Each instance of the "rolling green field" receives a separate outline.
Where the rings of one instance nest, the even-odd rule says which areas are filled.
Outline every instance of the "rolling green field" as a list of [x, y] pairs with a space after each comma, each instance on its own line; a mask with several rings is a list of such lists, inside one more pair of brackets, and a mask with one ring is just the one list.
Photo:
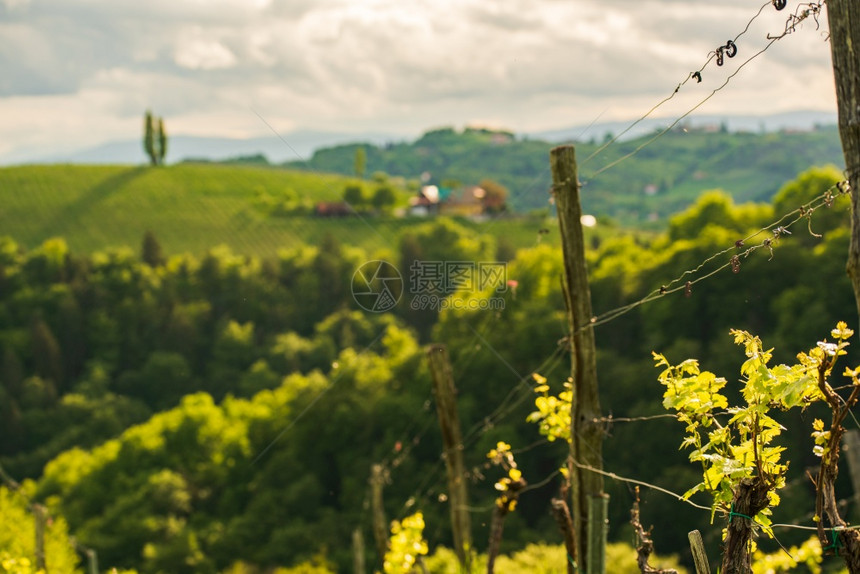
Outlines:
[[[270, 168], [208, 164], [182, 164], [168, 167], [47, 165], [0, 168], [0, 232], [29, 249], [52, 237], [64, 237], [74, 252], [89, 253], [111, 247], [127, 246], [137, 251], [146, 230], [153, 231], [167, 254], [186, 252], [199, 254], [216, 245], [225, 244], [238, 253], [271, 257], [282, 249], [317, 243], [329, 232], [346, 245], [362, 246], [373, 254], [396, 250], [399, 232], [427, 219], [365, 216], [338, 218], [273, 214], [271, 206], [288, 198], [310, 201], [339, 200], [349, 177]], [[483, 223], [461, 222], [468, 227], [506, 239], [514, 248], [535, 245], [540, 227], [551, 230], [541, 241], [556, 243], [557, 235], [550, 222], [534, 218], [494, 220]]]

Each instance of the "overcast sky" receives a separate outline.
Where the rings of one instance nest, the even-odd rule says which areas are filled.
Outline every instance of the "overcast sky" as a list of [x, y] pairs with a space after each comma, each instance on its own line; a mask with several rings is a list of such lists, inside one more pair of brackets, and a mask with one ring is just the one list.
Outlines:
[[[757, 0], [0, 0], [0, 157], [11, 150], [68, 151], [111, 140], [138, 137], [145, 108], [163, 116], [171, 134], [247, 137], [270, 134], [257, 113], [282, 134], [299, 129], [357, 132], [390, 132], [408, 137], [437, 126], [490, 125], [520, 132], [563, 128], [593, 121], [624, 120], [642, 115], [707, 60], [709, 51], [737, 35], [765, 2]], [[795, 110], [836, 110], [825, 16], [818, 30], [811, 19], [742, 69], [727, 87], [702, 107], [701, 114], [763, 114]], [[719, 68], [712, 62], [704, 71], [702, 84], [687, 83], [656, 116], [678, 115], [709, 94], [746, 59], [765, 46], [767, 33], [780, 33], [796, 3], [779, 12], [768, 4], [738, 44], [738, 55]]]

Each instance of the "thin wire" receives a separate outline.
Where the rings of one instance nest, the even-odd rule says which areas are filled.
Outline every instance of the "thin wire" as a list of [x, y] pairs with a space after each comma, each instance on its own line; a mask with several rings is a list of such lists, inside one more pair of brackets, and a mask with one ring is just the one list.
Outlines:
[[[335, 377], [326, 388], [319, 392], [305, 408], [288, 425], [252, 460], [251, 465], [255, 464], [290, 430], [319, 402], [319, 400], [335, 387], [337, 383], [348, 369], [343, 369]], [[371, 348], [388, 331], [384, 328], [371, 343], [366, 346], [357, 356], [360, 356]]]
[[679, 123], [703, 105], [717, 93], [727, 86], [731, 79], [735, 77], [744, 67], [757, 57], [762, 54], [782, 36], [773, 38], [759, 51], [742, 63], [733, 73], [728, 76], [722, 84], [686, 112], [677, 118], [667, 127], [655, 135], [638, 146], [632, 151], [602, 167], [592, 174], [589, 179], [592, 179], [639, 153], [642, 149], [649, 145], [664, 135], [672, 129]]
[[[557, 347], [538, 367], [526, 376], [520, 376], [517, 383], [496, 408], [479, 422], [476, 422], [464, 436], [463, 445], [472, 442], [474, 433], [482, 434], [490, 429], [494, 424], [514, 410], [522, 401], [522, 397], [517, 397], [518, 393], [530, 396], [524, 392], [531, 391], [533, 387], [527, 382], [533, 380], [533, 374], [552, 369], [562, 358], [561, 349]], [[485, 429], [479, 433], [479, 429]]]
[[678, 419], [676, 414], [667, 413], [663, 414], [637, 417], [615, 417], [611, 415], [607, 417], [600, 417], [591, 419], [593, 423], [606, 423], [610, 424], [620, 422], [639, 422], [670, 418], [673, 419]]
[[520, 454], [531, 451], [533, 449], [546, 444], [550, 444], [554, 441], [551, 441], [547, 438], [543, 438], [538, 440], [527, 446], [511, 450], [511, 454]]
[[[508, 394], [502, 402], [490, 415], [474, 425], [464, 436], [460, 446], [464, 449], [475, 442], [493, 427], [496, 422], [514, 410], [530, 395], [524, 391], [532, 388], [525, 383], [531, 379], [533, 373], [541, 372], [547, 365], [557, 363], [562, 358], [561, 347], [557, 348], [540, 366], [527, 376], [522, 376], [506, 361], [499, 354], [485, 338], [481, 337], [484, 344], [515, 374], [519, 376], [519, 382]], [[810, 218], [817, 209], [830, 203], [834, 197], [834, 189], [840, 195], [848, 193], [849, 189], [845, 181], [832, 186], [811, 201], [788, 213], [766, 226], [752, 233], [740, 241], [741, 244], [754, 238], [762, 233], [777, 229], [781, 230], [779, 234], [804, 218]], [[592, 319], [583, 329], [607, 323], [643, 304], [686, 288], [686, 284], [675, 288], [662, 288], [631, 304], [617, 308]], [[737, 248], [737, 244], [711, 255], [696, 267], [686, 271], [668, 283], [667, 287], [678, 283], [688, 276], [697, 273], [713, 260]], [[415, 493], [404, 505], [404, 509], [413, 506], [416, 497], [423, 498], [428, 497], [432, 487], [424, 494], [420, 494], [427, 484], [441, 473], [441, 457], [434, 471], [426, 476]], [[774, 247], [775, 241], [768, 238], [760, 244], [749, 247], [739, 255], [745, 258], [757, 249]], [[704, 275], [690, 281], [691, 285], [709, 278], [732, 265], [730, 261]], [[674, 417], [673, 414], [639, 417], [645, 420]], [[606, 418], [605, 422], [625, 422], [624, 419]], [[786, 219], [798, 214], [792, 221], [786, 223]], [[647, 483], [641, 483], [642, 486], [653, 487]], [[675, 493], [666, 492], [678, 497]]]
[[[824, 0], [817, 3], [807, 3], [809, 7], [798, 15], [799, 5], [794, 14], [790, 15], [786, 22], [783, 33], [777, 36], [767, 35], [768, 42], [763, 49], [756, 53], [745, 61], [731, 74], [727, 77], [723, 84], [714, 90], [702, 100], [678, 118], [670, 125], [642, 144], [629, 153], [611, 162], [590, 176], [593, 178], [635, 155], [645, 147], [651, 144], [677, 125], [678, 123], [700, 107], [721, 90], [751, 61], [769, 49], [774, 43], [795, 31], [798, 24], [812, 16], [818, 25], [818, 15]], [[585, 165], [596, 154], [615, 140], [611, 140], [601, 148], [589, 156], [581, 165]], [[655, 109], [673, 97], [682, 83], [671, 96], [656, 105]], [[747, 27], [739, 36], [745, 33], [752, 21], [757, 18], [764, 6], [761, 7], [758, 14], [750, 21]], [[701, 70], [690, 74], [685, 83], [696, 74], [700, 74]], [[634, 125], [652, 113], [653, 109], [642, 118], [636, 121]]]
[[[555, 365], [562, 358], [561, 347], [556, 348], [550, 356], [540, 366], [527, 376], [522, 376], [506, 361], [499, 354], [485, 338], [480, 337], [485, 345], [515, 374], [519, 376], [518, 384], [511, 390], [499, 406], [490, 415], [474, 425], [464, 436], [460, 446], [465, 449], [491, 429], [496, 422], [511, 412], [529, 396], [524, 391], [531, 388], [527, 383], [534, 373], [540, 372], [549, 364]], [[846, 181], [842, 181], [829, 188], [811, 201], [788, 213], [766, 226], [752, 233], [739, 242], [741, 244], [754, 238], [762, 233], [778, 229], [777, 237], [788, 228], [805, 218], [810, 218], [817, 209], [824, 205], [828, 205], [834, 198], [833, 190], [837, 190], [837, 195], [846, 194], [850, 191]], [[592, 319], [591, 323], [581, 328], [582, 329], [609, 322], [645, 303], [686, 288], [686, 284], [672, 289], [658, 289], [636, 302], [610, 311]], [[428, 498], [436, 484], [435, 479], [441, 475], [442, 460], [441, 456], [434, 470], [427, 474], [414, 493], [403, 505], [401, 512], [415, 504], [416, 499]], [[668, 284], [670, 286], [683, 280], [686, 276], [695, 274], [716, 258], [738, 248], [737, 245], [722, 250], [708, 257], [696, 267], [686, 271]], [[619, 477], [613, 473], [606, 473], [607, 476], [658, 490], [682, 500], [682, 496], [652, 484]], [[774, 248], [775, 241], [768, 238], [760, 244], [749, 247], [739, 255], [746, 258], [754, 251], [763, 248]], [[732, 265], [731, 261], [689, 283], [694, 284], [709, 278]], [[667, 414], [644, 417], [636, 417], [645, 420], [673, 417], [675, 415]], [[614, 419], [610, 417], [605, 422], [617, 421], [626, 423], [625, 419]], [[423, 495], [422, 492], [432, 480], [433, 484]], [[710, 510], [685, 499], [688, 504]], [[798, 214], [792, 221], [786, 223], [786, 219]], [[599, 470], [587, 467], [595, 472]], [[512, 404], [507, 404], [516, 397]], [[474, 333], [479, 334], [470, 326]]]
[[539, 482], [533, 484], [529, 484], [520, 491], [520, 494], [543, 487], [551, 482], [553, 478], [554, 478], [561, 473], [561, 469], [557, 469], [545, 478]]
[[[531, 391], [532, 387], [528, 383], [534, 373], [538, 373], [547, 368], [553, 368], [562, 357], [561, 348], [556, 348], [542, 363], [527, 376], [520, 377], [517, 383], [499, 405], [487, 416], [473, 425], [460, 442], [459, 448], [464, 450], [473, 444], [494, 427], [496, 423], [517, 408], [529, 395], [526, 391]], [[431, 471], [427, 473], [409, 498], [405, 501], [400, 510], [401, 516], [407, 510], [416, 504], [416, 500], [428, 499], [444, 469], [444, 457], [440, 454], [439, 458]], [[508, 403], [518, 394], [522, 394], [513, 403]], [[493, 347], [487, 343], [488, 349]]]
[[[697, 71], [688, 73], [686, 78], [682, 82], [677, 85], [672, 94], [662, 100], [653, 106], [642, 116], [630, 124], [625, 129], [598, 148], [582, 161], [580, 165], [584, 166], [592, 159], [598, 155], [637, 125], [649, 117], [654, 112], [663, 105], [674, 98], [685, 84], [698, 74], [699, 76], [715, 57], [716, 53], [712, 51], [703, 65]], [[746, 34], [753, 22], [760, 16], [762, 12], [767, 6], [773, 3], [769, 0], [761, 6], [757, 12], [747, 23], [744, 29], [734, 37], [733, 42], [737, 42], [740, 37]]]
[[624, 477], [612, 472], [608, 472], [585, 464], [580, 463], [575, 460], [571, 460], [572, 464], [578, 468], [599, 474], [617, 481], [643, 486], [647, 488], [661, 492], [670, 496], [681, 502], [683, 502], [697, 508], [711, 512], [711, 507], [707, 507], [696, 503], [668, 489], [640, 480]]
[[414, 427], [419, 423], [420, 417], [414, 417], [410, 427], [405, 430], [400, 434], [401, 438], [394, 442], [401, 444], [401, 449], [387, 455], [380, 463], [384, 469], [390, 470], [399, 466], [410, 455], [412, 450], [420, 443], [424, 436], [433, 425], [435, 417], [431, 416], [432, 411], [431, 407], [432, 401], [428, 398], [422, 405], [421, 410], [428, 416], [420, 430], [407, 439], [412, 427]]
[[[472, 348], [470, 352], [459, 355], [452, 366], [452, 371], [458, 370], [462, 367], [463, 371], [473, 361], [477, 354], [479, 346], [471, 343], [467, 348]], [[420, 438], [423, 438], [423, 434], [431, 427], [433, 420], [428, 420], [425, 425], [419, 433], [415, 435], [408, 441], [414, 446]], [[469, 327], [475, 335], [472, 341], [482, 340], [488, 348], [492, 348], [481, 335], [473, 328], [469, 324]], [[404, 452], [402, 455], [395, 456], [391, 464], [397, 463], [409, 453]], [[390, 456], [382, 461], [383, 468], [391, 469], [388, 460]], [[424, 408], [430, 401], [430, 398], [421, 406], [425, 412], [429, 412], [430, 408]], [[407, 436], [409, 426], [405, 432], [400, 436]], [[412, 450], [411, 447], [407, 450]]]
[[[617, 473], [609, 472], [584, 464], [578, 462], [574, 460], [572, 464], [578, 468], [599, 474], [616, 481], [639, 485], [661, 492], [698, 509], [712, 512], [712, 507], [697, 504], [677, 493], [662, 487], [647, 482], [618, 475]], [[770, 525], [770, 528], [780, 528], [802, 530], [817, 530], [817, 527], [794, 524], [779, 523]], [[842, 527], [826, 528], [829, 530], [853, 530], [860, 529], [860, 525]]]
[[[529, 484], [520, 490], [519, 493], [521, 495], [526, 492], [540, 488], [550, 483], [561, 471], [560, 470], [556, 470], [536, 484]], [[458, 506], [458, 508], [465, 510], [471, 514], [481, 514], [493, 509], [496, 505], [495, 502], [481, 507], [476, 507], [465, 505]]]
[[[610, 322], [644, 304], [688, 288], [687, 283], [672, 287], [688, 277], [696, 275], [709, 263], [721, 256], [735, 250], [738, 262], [742, 256], [745, 260], [755, 251], [765, 248], [771, 250], [777, 245], [777, 238], [800, 220], [811, 217], [812, 213], [821, 207], [830, 203], [834, 197], [833, 191], [837, 189], [837, 195], [844, 195], [850, 191], [846, 181], [841, 181], [829, 188], [811, 201], [784, 215], [776, 221], [754, 232], [728, 247], [709, 256], [695, 267], [687, 270], [661, 287], [652, 291], [637, 301], [610, 310], [592, 318], [590, 322], [580, 328], [580, 331]], [[723, 270], [734, 266], [733, 258], [705, 275], [689, 280], [689, 287], [707, 279]], [[738, 249], [757, 236], [771, 230], [775, 236], [766, 238], [759, 244], [751, 246], [740, 252], [736, 251]], [[789, 218], [797, 213], [795, 218], [787, 223], [783, 223]]]

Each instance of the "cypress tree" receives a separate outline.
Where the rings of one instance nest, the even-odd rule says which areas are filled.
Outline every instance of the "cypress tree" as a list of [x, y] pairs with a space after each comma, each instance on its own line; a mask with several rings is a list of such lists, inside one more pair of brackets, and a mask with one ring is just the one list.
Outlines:
[[144, 139], [143, 143], [144, 149], [150, 160], [151, 165], [156, 166], [158, 158], [156, 154], [155, 147], [154, 122], [153, 116], [149, 110], [145, 111], [144, 132]]
[[366, 167], [366, 149], [362, 146], [358, 146], [355, 151], [354, 162], [354, 172], [357, 178], [363, 179]]
[[164, 126], [163, 118], [158, 118], [158, 163], [163, 165], [166, 156], [167, 146], [167, 135]]

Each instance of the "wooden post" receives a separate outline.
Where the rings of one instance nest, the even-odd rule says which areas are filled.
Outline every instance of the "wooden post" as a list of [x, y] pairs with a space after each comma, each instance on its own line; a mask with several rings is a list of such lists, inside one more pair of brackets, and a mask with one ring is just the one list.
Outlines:
[[371, 502], [373, 521], [373, 528], [374, 540], [378, 556], [378, 563], [383, 563], [389, 544], [389, 528], [386, 521], [383, 503], [383, 487], [386, 480], [384, 469], [381, 464], [373, 464], [371, 468]]
[[35, 524], [35, 558], [36, 570], [42, 570], [47, 571], [45, 549], [45, 539], [46, 511], [45, 507], [39, 504], [34, 504], [33, 509]]
[[694, 530], [688, 533], [688, 537], [696, 570], [696, 574], [710, 574], [710, 568], [701, 533], [697, 530]]
[[608, 495], [589, 496], [587, 539], [587, 563], [586, 570], [587, 574], [605, 574], [606, 570], [605, 552], [606, 548], [608, 525]]
[[852, 205], [851, 224], [852, 231], [847, 266], [848, 274], [851, 280], [859, 313], [860, 311], [860, 48], [860, 4], [854, 0], [828, 0], [827, 7], [831, 52], [836, 88], [839, 130], [848, 179], [851, 186]]
[[427, 352], [444, 449], [443, 454], [446, 466], [448, 483], [448, 501], [450, 508], [454, 547], [463, 572], [471, 572], [472, 539], [462, 447], [462, 436], [456, 402], [456, 390], [453, 378], [453, 374], [447, 350], [444, 345], [436, 344], [428, 347]]
[[365, 552], [363, 532], [362, 532], [361, 528], [355, 528], [352, 537], [353, 546], [354, 568], [354, 574], [366, 574]]
[[99, 574], [97, 554], [95, 550], [91, 549], [87, 549], [86, 553], [88, 561], [88, 574]]
[[567, 570], [568, 574], [576, 574], [577, 568], [576, 554], [577, 550], [574, 540], [572, 519], [566, 501], [562, 498], [554, 498], [550, 501], [553, 514], [562, 533], [565, 545], [567, 556]]
[[[565, 271], [564, 278], [564, 291], [567, 307], [571, 363], [572, 398], [570, 456], [578, 463], [602, 470], [602, 451], [603, 429], [597, 422], [601, 417], [597, 383], [595, 337], [591, 323], [592, 315], [591, 300], [585, 258], [585, 248], [581, 219], [582, 213], [579, 196], [579, 186], [574, 146], [565, 145], [550, 150], [550, 161], [553, 183], [553, 190], [560, 228]], [[588, 544], [585, 533], [591, 497], [603, 496], [603, 478], [600, 474], [577, 467], [570, 477], [574, 538], [576, 542], [580, 564], [590, 564], [592, 559], [587, 553]]]

